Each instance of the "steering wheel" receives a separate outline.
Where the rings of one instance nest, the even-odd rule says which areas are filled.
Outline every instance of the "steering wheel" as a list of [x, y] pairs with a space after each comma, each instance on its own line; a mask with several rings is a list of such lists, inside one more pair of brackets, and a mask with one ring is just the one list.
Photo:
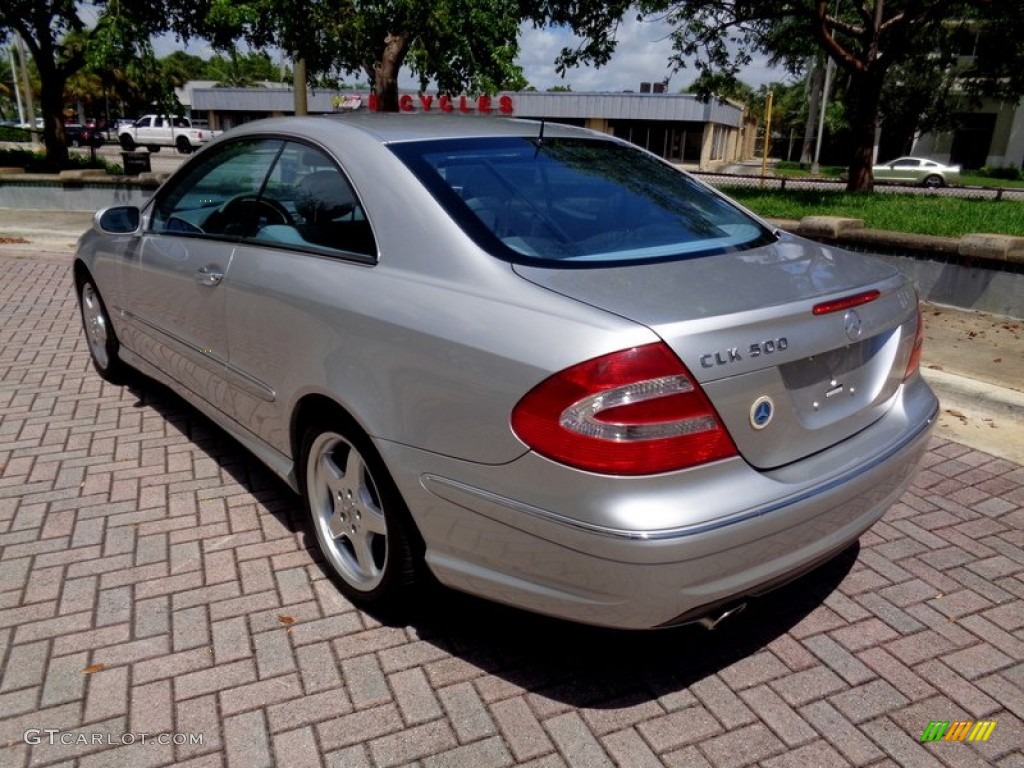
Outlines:
[[205, 231], [226, 234], [236, 234], [250, 235], [263, 224], [294, 224], [294, 218], [283, 205], [276, 200], [249, 193], [245, 193], [231, 198], [221, 205], [207, 220], [204, 226]]

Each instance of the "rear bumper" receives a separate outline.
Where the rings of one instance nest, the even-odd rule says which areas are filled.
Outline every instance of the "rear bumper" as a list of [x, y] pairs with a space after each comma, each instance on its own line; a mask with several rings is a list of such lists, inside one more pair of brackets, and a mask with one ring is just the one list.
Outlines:
[[884, 514], [910, 483], [927, 445], [939, 403], [918, 376], [901, 391], [888, 414], [863, 432], [820, 454], [771, 473], [759, 473], [737, 458], [703, 468], [649, 478], [612, 478], [573, 471], [531, 454], [502, 467], [480, 467], [390, 444], [381, 447], [427, 543], [427, 563], [438, 578], [449, 586], [530, 610], [586, 623], [627, 628], [648, 628], [695, 619], [715, 606], [760, 593], [805, 571], [847, 547]]

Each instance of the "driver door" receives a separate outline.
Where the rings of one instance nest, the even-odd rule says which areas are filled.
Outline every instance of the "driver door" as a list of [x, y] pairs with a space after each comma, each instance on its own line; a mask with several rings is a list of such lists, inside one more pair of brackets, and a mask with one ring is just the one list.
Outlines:
[[169, 186], [161, 189], [149, 210], [149, 220], [137, 251], [136, 264], [126, 271], [125, 293], [133, 332], [125, 342], [139, 354], [200, 397], [222, 410], [226, 395], [227, 333], [225, 318], [225, 286], [237, 240], [246, 230], [259, 225], [260, 210], [251, 204], [260, 198], [268, 171], [280, 149], [280, 141], [243, 141], [227, 144], [200, 156]]

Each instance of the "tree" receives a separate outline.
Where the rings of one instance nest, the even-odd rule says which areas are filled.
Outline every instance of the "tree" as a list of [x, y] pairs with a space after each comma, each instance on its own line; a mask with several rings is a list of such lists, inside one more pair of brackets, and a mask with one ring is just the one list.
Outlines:
[[69, 78], [90, 63], [96, 66], [112, 67], [118, 64], [140, 72], [156, 66], [149, 40], [151, 35], [173, 30], [183, 34], [193, 33], [194, 2], [167, 0], [161, 3], [129, 2], [122, 0], [90, 0], [89, 7], [92, 21], [79, 14], [85, 4], [69, 0], [5, 0], [0, 6], [0, 37], [11, 38], [15, 32], [21, 36], [37, 68], [40, 80], [38, 99], [43, 119], [43, 137], [48, 161], [59, 168], [67, 163], [67, 149], [63, 127], [65, 88]]
[[279, 78], [280, 73], [268, 54], [263, 52], [249, 52], [241, 54], [233, 47], [228, 51], [227, 56], [216, 55], [206, 62], [201, 72], [203, 79], [216, 80], [219, 87], [250, 87], [262, 81], [273, 81]]
[[191, 80], [214, 79], [206, 77], [210, 63], [200, 57], [180, 50], [175, 51], [159, 60], [159, 66], [162, 76], [169, 81], [175, 87], [180, 87]]
[[518, 51], [518, 27], [521, 15], [517, 0], [389, 0], [369, 3], [352, 0], [241, 0], [210, 0], [209, 9], [203, 20], [205, 35], [219, 49], [242, 37], [255, 48], [279, 47], [296, 59], [304, 59], [310, 78], [337, 71], [366, 74], [381, 110], [398, 111], [398, 76], [402, 66], [407, 64], [425, 89], [432, 80], [441, 91], [457, 93], [465, 89], [488, 92], [525, 85], [520, 69], [513, 63]]
[[952, 92], [956, 82], [953, 70], [938, 68], [926, 69], [903, 64], [893, 68], [883, 88], [880, 104], [880, 118], [883, 128], [883, 143], [887, 149], [884, 157], [910, 154], [915, 136], [921, 132], [931, 132], [952, 129], [956, 123], [956, 110], [960, 101]]
[[[946, 48], [945, 42], [979, 28], [987, 31], [992, 44], [980, 50], [968, 69], [958, 74], [965, 92], [1017, 98], [1024, 92], [1024, 48], [1020, 44], [1024, 30], [1024, 0], [773, 0], [639, 0], [640, 13], [663, 16], [672, 24], [676, 69], [692, 63], [702, 75], [697, 82], [707, 85], [734, 79], [741, 68], [751, 63], [755, 54], [763, 54], [797, 72], [802, 71], [815, 47], [830, 57], [847, 79], [846, 106], [853, 146], [849, 164], [848, 189], [869, 191], [873, 186], [871, 168], [883, 90], [891, 73], [903, 65], [909, 69], [941, 67], [934, 54]], [[614, 31], [625, 10], [619, 0], [610, 5], [594, 0], [579, 0], [573, 13], [587, 19], [587, 36], [578, 47], [562, 51], [560, 67], [584, 61], [604, 63], [614, 49]]]

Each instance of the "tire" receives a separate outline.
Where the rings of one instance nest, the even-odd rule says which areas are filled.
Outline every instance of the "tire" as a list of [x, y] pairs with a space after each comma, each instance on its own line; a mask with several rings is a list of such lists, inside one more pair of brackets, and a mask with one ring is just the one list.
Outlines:
[[159, 152], [161, 147], [158, 145], [147, 145], [147, 149], [151, 154], [155, 154]]
[[933, 174], [926, 177], [922, 182], [922, 186], [929, 188], [938, 188], [944, 186], [944, 181], [941, 176]]
[[119, 145], [126, 151], [134, 151], [136, 147], [134, 140], [130, 134], [123, 134], [119, 136]]
[[359, 606], [389, 613], [404, 608], [421, 580], [419, 575], [421, 558], [418, 534], [394, 482], [369, 439], [349, 420], [336, 416], [319, 420], [305, 432], [301, 450], [300, 479], [307, 517], [331, 576], [344, 595]]
[[116, 384], [123, 383], [127, 369], [118, 355], [120, 345], [112, 326], [104, 303], [93, 283], [91, 276], [86, 276], [80, 283], [78, 296], [83, 328], [93, 366], [98, 374], [108, 382]]
[[181, 154], [191, 154], [194, 150], [187, 137], [180, 135], [176, 141], [176, 149]]

